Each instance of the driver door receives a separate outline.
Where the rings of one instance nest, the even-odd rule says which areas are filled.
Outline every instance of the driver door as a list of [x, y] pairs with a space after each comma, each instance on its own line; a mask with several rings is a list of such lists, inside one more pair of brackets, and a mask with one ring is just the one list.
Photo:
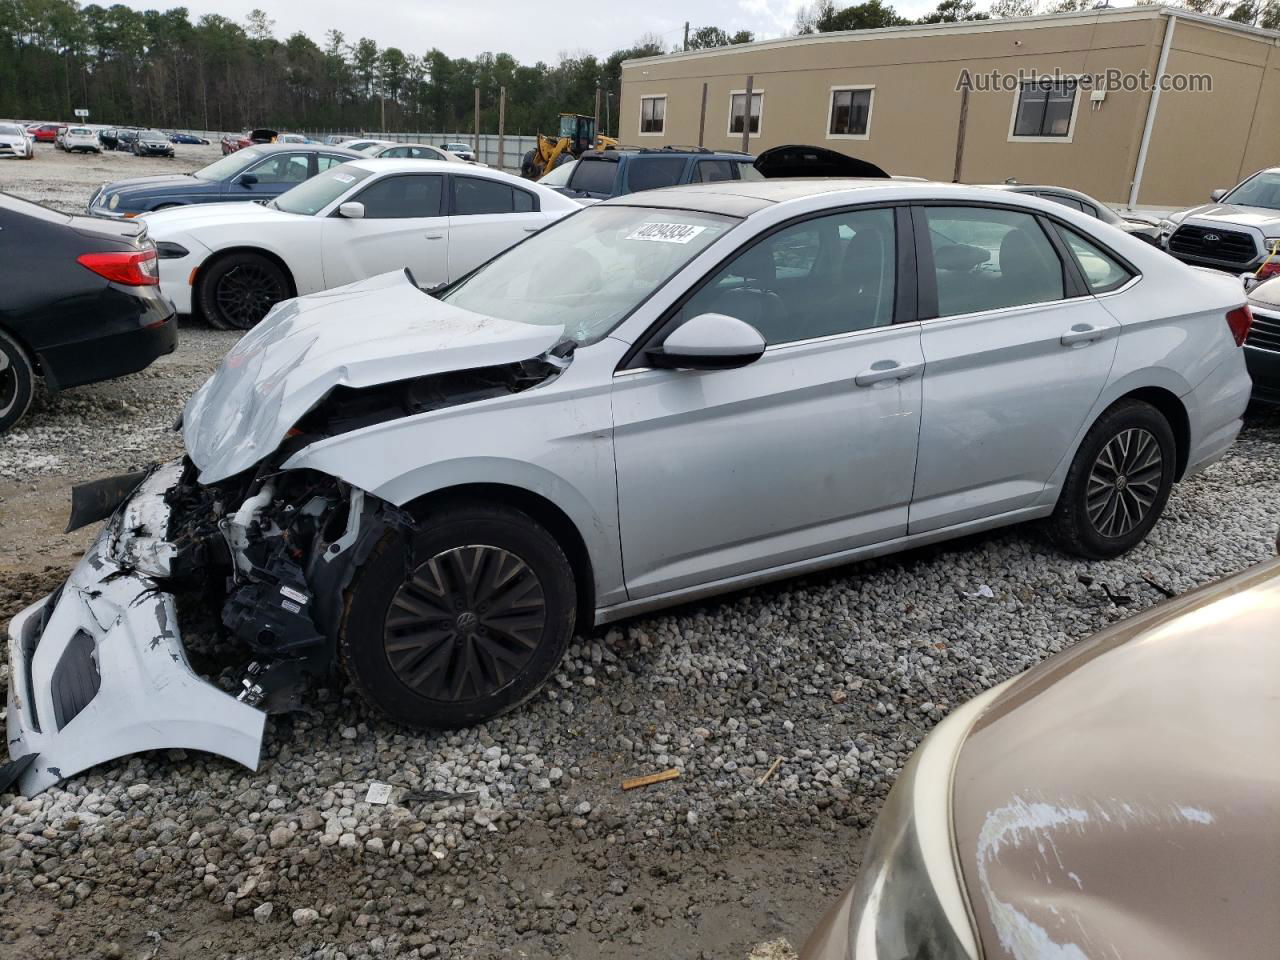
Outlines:
[[892, 208], [865, 208], [819, 217], [780, 229], [753, 244], [705, 282], [663, 330], [702, 313], [728, 314], [753, 325], [769, 344], [761, 359], [731, 370], [625, 369], [615, 376], [613, 398], [620, 527], [628, 595], [632, 600], [793, 564], [900, 537], [906, 532], [919, 435], [923, 362], [918, 323], [894, 324], [895, 313], [914, 319], [914, 289], [898, 290], [899, 265], [898, 216]]
[[[271, 154], [238, 175], [228, 184], [225, 194], [229, 200], [270, 200], [308, 179], [311, 175], [313, 155], [306, 153], [281, 153]], [[252, 183], [245, 183], [245, 174], [251, 175]]]
[[364, 204], [364, 217], [360, 219], [345, 218], [335, 211], [325, 222], [323, 230], [323, 265], [325, 286], [333, 287], [408, 267], [419, 287], [428, 288], [448, 280], [449, 220], [442, 213], [444, 177], [438, 174], [411, 173], [386, 176], [374, 181], [349, 200]]

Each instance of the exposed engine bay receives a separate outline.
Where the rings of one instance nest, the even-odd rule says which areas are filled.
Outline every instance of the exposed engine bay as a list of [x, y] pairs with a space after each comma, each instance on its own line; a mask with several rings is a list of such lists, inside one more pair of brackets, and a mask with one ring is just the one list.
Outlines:
[[[97, 763], [140, 750], [173, 747], [208, 750], [256, 769], [266, 714], [296, 709], [309, 683], [333, 669], [348, 587], [356, 571], [383, 538], [400, 533], [409, 566], [416, 521], [412, 513], [320, 471], [280, 468], [295, 452], [325, 438], [437, 409], [517, 393], [554, 379], [571, 361], [552, 350], [534, 359], [361, 387], [335, 386], [297, 423], [277, 449], [248, 469], [215, 482], [200, 483], [200, 469], [189, 456], [139, 473], [92, 482], [75, 491], [70, 529], [107, 519], [97, 539], [60, 590], [20, 613], [10, 624], [9, 746], [12, 762], [0, 768], [0, 792], [12, 781], [28, 796]], [[246, 651], [237, 691], [224, 691], [192, 669], [180, 638], [175, 595], [198, 589], [220, 601], [220, 626]]]

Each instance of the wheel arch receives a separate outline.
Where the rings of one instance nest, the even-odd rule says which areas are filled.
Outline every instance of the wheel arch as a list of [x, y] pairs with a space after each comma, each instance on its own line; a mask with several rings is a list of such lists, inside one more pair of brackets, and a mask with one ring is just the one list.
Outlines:
[[402, 506], [418, 520], [432, 512], [466, 504], [498, 504], [518, 508], [544, 527], [563, 548], [574, 574], [577, 588], [579, 632], [590, 630], [594, 622], [595, 604], [595, 586], [594, 569], [586, 543], [576, 524], [562, 508], [546, 497], [525, 488], [502, 483], [472, 482], [437, 489], [408, 501]]
[[1147, 403], [1159, 411], [1169, 423], [1174, 435], [1176, 447], [1175, 456], [1175, 480], [1181, 480], [1188, 466], [1191, 442], [1190, 434], [1191, 430], [1189, 414], [1181, 399], [1170, 390], [1157, 386], [1145, 386], [1130, 391], [1114, 400], [1106, 409], [1111, 409], [1116, 403], [1131, 399]]
[[230, 256], [238, 254], [252, 254], [261, 256], [271, 261], [283, 271], [290, 288], [290, 296], [295, 298], [298, 294], [296, 280], [292, 270], [284, 259], [273, 251], [263, 247], [246, 244], [240, 244], [233, 246], [220, 248], [210, 253], [196, 269], [193, 287], [193, 305], [198, 304], [203, 285], [212, 266]]

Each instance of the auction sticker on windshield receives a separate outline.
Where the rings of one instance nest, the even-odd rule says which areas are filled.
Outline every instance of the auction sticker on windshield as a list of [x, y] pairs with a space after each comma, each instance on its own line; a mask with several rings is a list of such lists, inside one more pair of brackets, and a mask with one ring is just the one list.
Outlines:
[[686, 244], [708, 228], [704, 226], [697, 226], [686, 224], [662, 222], [644, 222], [625, 239], [682, 244]]

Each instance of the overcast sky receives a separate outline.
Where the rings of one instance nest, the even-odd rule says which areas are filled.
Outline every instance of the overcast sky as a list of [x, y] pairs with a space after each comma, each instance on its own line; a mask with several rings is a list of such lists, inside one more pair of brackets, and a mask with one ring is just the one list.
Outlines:
[[[421, 54], [436, 46], [452, 57], [471, 57], [482, 52], [508, 52], [526, 64], [541, 60], [554, 64], [562, 53], [590, 52], [602, 57], [619, 48], [630, 46], [647, 33], [659, 34], [668, 47], [680, 41], [685, 20], [691, 20], [693, 28], [713, 24], [729, 31], [752, 30], [760, 39], [788, 34], [803, 0], [646, 0], [624, 3], [613, 0], [555, 0], [550, 4], [519, 0], [375, 0], [365, 3], [339, 0], [122, 0], [126, 5], [139, 9], [187, 6], [193, 20], [206, 13], [215, 12], [242, 22], [249, 10], [261, 6], [275, 22], [277, 39], [301, 30], [321, 45], [328, 29], [342, 30], [349, 43], [366, 35], [382, 46], [398, 46], [407, 53]], [[938, 0], [902, 0], [893, 4], [902, 15], [915, 16], [934, 8]]]

